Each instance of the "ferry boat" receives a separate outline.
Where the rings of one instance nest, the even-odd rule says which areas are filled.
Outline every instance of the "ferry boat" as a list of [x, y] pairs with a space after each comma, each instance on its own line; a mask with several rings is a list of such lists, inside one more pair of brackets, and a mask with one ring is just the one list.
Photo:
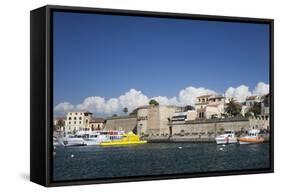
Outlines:
[[114, 130], [105, 130], [101, 131], [95, 131], [89, 134], [82, 135], [86, 145], [98, 145], [102, 142], [109, 141], [119, 140], [121, 139], [123, 134], [124, 134], [124, 131]]
[[140, 140], [140, 137], [131, 132], [127, 133], [129, 134], [123, 134], [121, 139], [115, 140], [104, 141], [99, 144], [102, 146], [107, 146], [122, 145], [139, 144], [144, 144], [148, 142], [144, 140]]
[[239, 143], [242, 144], [249, 144], [260, 143], [264, 142], [264, 138], [259, 135], [259, 133], [260, 131], [256, 129], [251, 129], [250, 131], [249, 129], [247, 136], [241, 137], [239, 139]]
[[238, 142], [237, 137], [236, 137], [234, 132], [232, 131], [225, 131], [224, 134], [220, 135], [215, 138], [216, 142], [218, 145], [221, 144], [229, 144], [236, 143]]

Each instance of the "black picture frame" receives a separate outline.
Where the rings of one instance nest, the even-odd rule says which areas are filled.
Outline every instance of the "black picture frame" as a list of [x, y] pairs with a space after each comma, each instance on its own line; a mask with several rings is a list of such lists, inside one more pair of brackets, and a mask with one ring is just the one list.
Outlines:
[[[30, 92], [30, 144], [30, 179], [31, 181], [44, 186], [55, 186], [76, 185], [87, 184], [110, 183], [120, 182], [141, 181], [169, 179], [203, 177], [233, 175], [266, 173], [274, 173], [274, 76], [274, 19], [269, 19], [253, 18], [204, 15], [160, 12], [156, 12], [129, 10], [108, 9], [98, 8], [76, 7], [64, 6], [49, 5], [30, 11], [30, 66], [31, 77], [30, 84], [31, 89]], [[270, 168], [266, 169], [215, 172], [201, 173], [165, 175], [158, 176], [128, 177], [109, 179], [101, 179], [77, 180], [54, 182], [52, 179], [52, 156], [53, 150], [52, 143], [53, 101], [53, 79], [52, 42], [53, 38], [52, 29], [52, 11], [94, 13], [116, 15], [139, 16], [146, 17], [169, 18], [218, 21], [248, 23], [261, 23], [270, 25], [270, 72], [270, 130]]]

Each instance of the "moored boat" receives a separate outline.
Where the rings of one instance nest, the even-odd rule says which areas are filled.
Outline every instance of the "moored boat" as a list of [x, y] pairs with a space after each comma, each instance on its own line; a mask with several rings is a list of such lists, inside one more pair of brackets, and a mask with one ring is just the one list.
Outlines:
[[264, 142], [264, 138], [259, 135], [259, 133], [260, 131], [256, 129], [251, 129], [250, 131], [249, 129], [247, 136], [241, 137], [239, 139], [239, 143], [242, 144], [247, 144], [262, 143]]
[[101, 131], [95, 131], [89, 134], [82, 135], [86, 145], [98, 145], [102, 142], [109, 141], [119, 140], [121, 139], [123, 134], [124, 134], [124, 131], [114, 130], [105, 130]]
[[63, 136], [65, 137], [60, 138], [60, 143], [64, 146], [66, 147], [71, 146], [81, 146], [86, 145], [84, 140], [81, 135], [66, 134], [66, 135]]
[[238, 142], [237, 137], [236, 137], [234, 132], [232, 131], [225, 131], [224, 134], [220, 135], [215, 138], [216, 143], [219, 144], [229, 144], [236, 143]]
[[102, 146], [106, 146], [123, 145], [140, 144], [144, 144], [148, 142], [144, 140], [140, 140], [140, 137], [131, 132], [127, 133], [129, 134], [123, 134], [121, 139], [115, 140], [104, 141], [99, 144]]

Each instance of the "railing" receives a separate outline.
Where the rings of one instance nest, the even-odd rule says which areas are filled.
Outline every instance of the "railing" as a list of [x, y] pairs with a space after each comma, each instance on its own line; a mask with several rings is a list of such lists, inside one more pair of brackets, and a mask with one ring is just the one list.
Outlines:
[[168, 124], [170, 125], [181, 124], [192, 124], [209, 123], [213, 123], [228, 122], [245, 121], [249, 121], [249, 119], [245, 117], [228, 117], [230, 118], [225, 118], [209, 119], [198, 119], [194, 120], [182, 121], [181, 122], [177, 121], [173, 122], [171, 120]]

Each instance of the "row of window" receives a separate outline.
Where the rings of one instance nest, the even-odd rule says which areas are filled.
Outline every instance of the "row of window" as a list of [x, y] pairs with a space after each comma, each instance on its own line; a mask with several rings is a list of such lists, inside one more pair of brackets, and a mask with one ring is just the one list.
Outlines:
[[[68, 124], [71, 124], [71, 122], [70, 120]], [[76, 121], [72, 122], [75, 124], [76, 124]], [[82, 124], [80, 120], [79, 123], [80, 124]]]
[[[73, 119], [71, 118], [70, 116], [68, 120], [72, 120]], [[74, 119], [75, 120], [77, 120], [77, 117], [72, 118]], [[82, 117], [79, 117], [79, 120], [82, 120]]]
[[[78, 113], [75, 113], [75, 115], [78, 115]], [[81, 116], [83, 113], [80, 113]], [[69, 114], [72, 115], [72, 113]]]

